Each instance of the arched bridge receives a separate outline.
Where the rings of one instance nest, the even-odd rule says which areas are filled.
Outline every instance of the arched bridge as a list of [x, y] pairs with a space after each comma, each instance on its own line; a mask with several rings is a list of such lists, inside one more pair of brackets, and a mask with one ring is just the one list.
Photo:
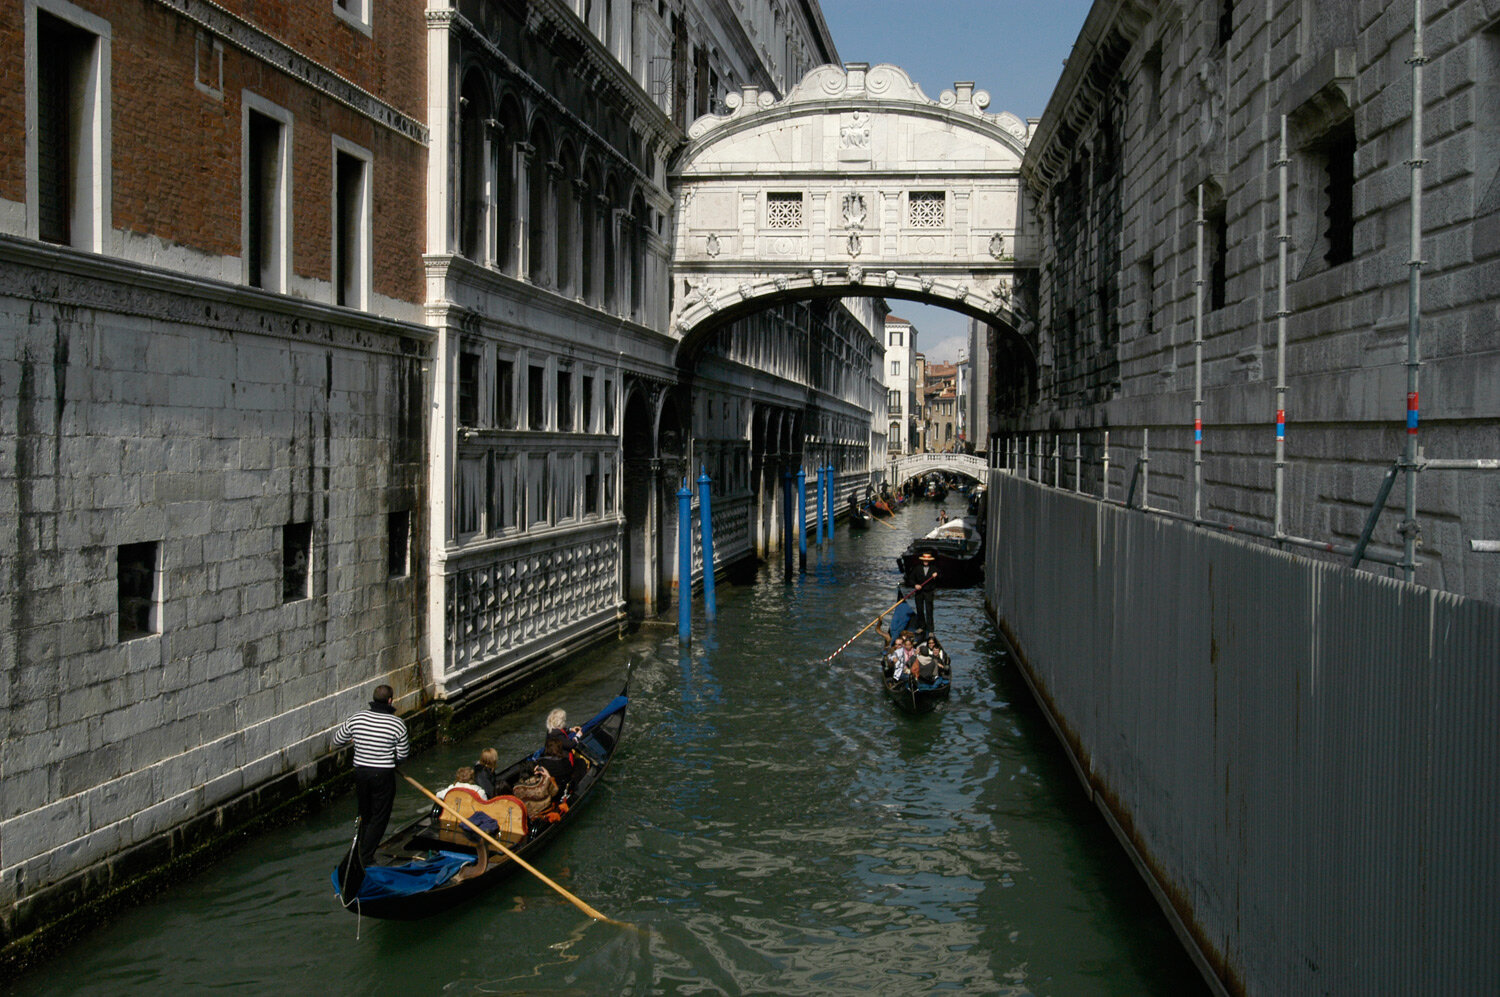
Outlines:
[[690, 350], [693, 339], [734, 318], [789, 298], [862, 295], [912, 299], [946, 306], [989, 322], [1002, 333], [1009, 355], [1035, 363], [1030, 324], [1015, 299], [1017, 275], [1036, 266], [1037, 237], [1022, 194], [1019, 170], [1028, 137], [1028, 124], [1012, 114], [986, 114], [989, 96], [964, 82], [931, 101], [898, 66], [853, 64], [815, 68], [780, 102], [752, 87], [728, 97], [729, 115], [703, 117], [694, 122], [671, 177], [677, 208], [673, 268], [672, 330]]
[[981, 482], [985, 480], [985, 462], [983, 458], [973, 455], [949, 453], [913, 453], [891, 461], [891, 484], [896, 485], [923, 474], [939, 471], [959, 474]]

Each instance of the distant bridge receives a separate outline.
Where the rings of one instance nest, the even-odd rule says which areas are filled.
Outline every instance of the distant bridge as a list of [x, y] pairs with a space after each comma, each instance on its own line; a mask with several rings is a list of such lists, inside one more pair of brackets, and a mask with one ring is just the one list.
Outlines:
[[915, 453], [897, 458], [890, 463], [891, 485], [897, 485], [917, 476], [937, 471], [956, 473], [978, 481], [984, 481], [985, 461], [980, 456], [952, 453]]

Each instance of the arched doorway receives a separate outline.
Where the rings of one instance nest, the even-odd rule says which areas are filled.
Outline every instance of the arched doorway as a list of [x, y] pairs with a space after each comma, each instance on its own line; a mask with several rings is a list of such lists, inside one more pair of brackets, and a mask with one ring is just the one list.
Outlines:
[[691, 593], [691, 577], [678, 579], [679, 530], [691, 526], [679, 522], [677, 492], [682, 486], [688, 463], [686, 450], [688, 435], [675, 399], [669, 393], [662, 403], [657, 419], [657, 449], [660, 471], [657, 478], [657, 490], [660, 528], [658, 534], [660, 545], [656, 560], [657, 568], [656, 585], [658, 612], [663, 612], [676, 601], [671, 596], [677, 591]]

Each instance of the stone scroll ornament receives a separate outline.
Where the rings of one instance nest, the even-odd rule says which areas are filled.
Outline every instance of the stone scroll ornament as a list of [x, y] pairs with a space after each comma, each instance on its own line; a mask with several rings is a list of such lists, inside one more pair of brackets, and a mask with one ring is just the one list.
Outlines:
[[706, 254], [711, 258], [716, 258], [721, 251], [721, 247], [720, 242], [716, 234], [710, 233], [707, 237], [705, 247]]

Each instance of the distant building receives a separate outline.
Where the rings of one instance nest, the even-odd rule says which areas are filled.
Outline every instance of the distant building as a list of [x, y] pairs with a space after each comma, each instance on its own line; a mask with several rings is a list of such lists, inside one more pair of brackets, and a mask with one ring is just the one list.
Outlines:
[[922, 413], [925, 430], [926, 449], [932, 452], [954, 452], [958, 442], [957, 367], [953, 364], [927, 364], [925, 370]]
[[915, 360], [918, 331], [908, 320], [889, 314], [885, 321], [885, 385], [887, 393], [888, 454], [893, 458], [919, 449], [920, 403], [916, 392], [917, 374]]

